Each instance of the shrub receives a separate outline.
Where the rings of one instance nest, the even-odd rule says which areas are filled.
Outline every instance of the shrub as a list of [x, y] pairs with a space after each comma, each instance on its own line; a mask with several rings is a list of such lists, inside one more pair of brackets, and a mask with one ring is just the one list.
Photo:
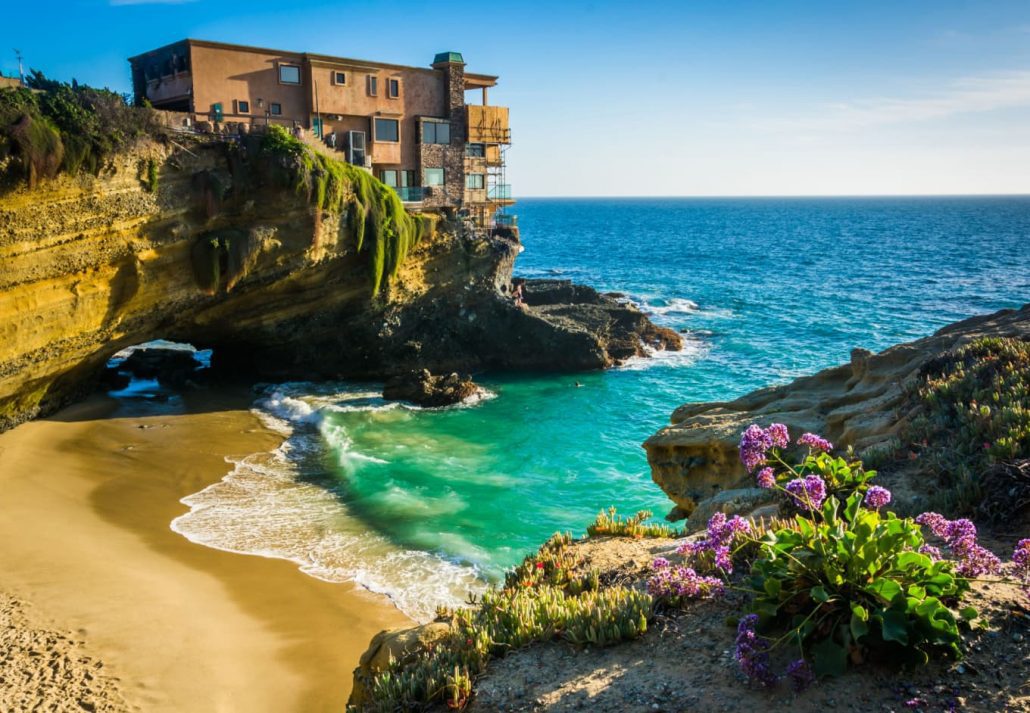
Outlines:
[[625, 587], [598, 588], [595, 577], [594, 586], [583, 587], [583, 580], [573, 575], [573, 568], [580, 563], [570, 546], [571, 536], [558, 534], [509, 574], [503, 587], [485, 593], [478, 606], [455, 611], [441, 610], [439, 614], [450, 619], [450, 631], [432, 646], [403, 661], [393, 661], [383, 670], [364, 682], [369, 693], [366, 710], [387, 711], [419, 709], [440, 700], [453, 708], [462, 708], [468, 700], [473, 679], [484, 671], [489, 660], [531, 643], [559, 638], [578, 645], [602, 646], [637, 637], [646, 631], [653, 603], [649, 594]]
[[616, 507], [611, 507], [606, 511], [602, 510], [592, 524], [587, 527], [587, 537], [610, 536], [638, 538], [670, 538], [676, 536], [676, 530], [669, 526], [658, 523], [646, 523], [654, 514], [647, 510], [638, 511], [634, 516], [627, 518], [617, 515]]

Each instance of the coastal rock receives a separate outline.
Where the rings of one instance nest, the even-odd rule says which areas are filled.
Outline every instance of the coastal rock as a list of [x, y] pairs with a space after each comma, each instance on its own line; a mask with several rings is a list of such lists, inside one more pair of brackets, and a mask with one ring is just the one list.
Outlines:
[[[850, 364], [833, 367], [785, 385], [761, 389], [729, 402], [687, 404], [674, 411], [671, 425], [663, 428], [644, 443], [653, 479], [672, 500], [680, 514], [690, 514], [700, 503], [724, 491], [750, 487], [754, 483], [740, 462], [737, 451], [740, 435], [749, 424], [785, 423], [793, 433], [808, 431], [822, 434], [839, 447], [853, 446], [860, 456], [871, 449], [885, 447], [913, 415], [908, 410], [908, 392], [920, 370], [929, 361], [980, 336], [1030, 338], [1030, 304], [1018, 310], [1006, 310], [961, 321], [941, 329], [932, 336], [895, 346], [875, 355], [865, 350], [854, 350]], [[900, 499], [906, 492], [899, 488], [894, 495]]]
[[772, 491], [757, 488], [741, 488], [721, 491], [717, 494], [698, 503], [687, 519], [685, 525], [685, 531], [690, 532], [695, 532], [705, 528], [710, 517], [717, 512], [723, 513], [727, 515], [747, 515], [751, 514], [763, 506], [770, 504], [774, 499]]
[[[101, 176], [61, 177], [0, 195], [0, 431], [41, 414], [49, 413], [91, 391], [115, 352], [161, 338], [213, 350], [210, 373], [265, 380], [362, 378], [376, 380], [422, 368], [443, 374], [489, 369], [566, 371], [604, 369], [655, 348], [679, 348], [679, 336], [655, 326], [638, 310], [569, 283], [528, 284], [526, 305], [517, 305], [511, 294], [512, 270], [521, 246], [514, 240], [477, 232], [461, 222], [445, 220], [413, 249], [377, 295], [372, 295], [368, 249], [358, 252], [349, 215], [314, 208], [308, 196], [276, 179], [277, 166], [263, 163], [249, 136], [230, 146], [216, 137], [200, 137], [169, 145], [142, 143], [130, 153], [114, 157]], [[138, 178], [139, 163], [155, 161], [160, 179], [153, 193]]]
[[427, 370], [423, 369], [390, 378], [384, 385], [383, 398], [387, 400], [403, 400], [425, 407], [440, 407], [459, 403], [477, 394], [480, 390], [470, 377], [462, 377], [455, 373], [447, 375], [434, 376]]
[[373, 638], [367, 650], [361, 656], [358, 667], [354, 671], [352, 692], [347, 707], [354, 706], [359, 708], [369, 700], [366, 684], [374, 675], [388, 667], [391, 661], [402, 661], [414, 654], [431, 646], [450, 632], [450, 625], [440, 622], [433, 622], [423, 625], [382, 631]]
[[146, 379], [155, 379], [164, 386], [175, 388], [181, 388], [196, 378], [196, 372], [202, 365], [194, 356], [193, 352], [180, 349], [151, 347], [133, 350], [126, 359], [112, 370], [119, 372], [126, 372], [137, 378]]

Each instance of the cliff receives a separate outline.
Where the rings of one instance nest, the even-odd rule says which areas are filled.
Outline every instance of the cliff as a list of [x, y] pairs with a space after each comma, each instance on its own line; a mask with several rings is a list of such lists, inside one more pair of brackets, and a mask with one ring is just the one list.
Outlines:
[[640, 340], [677, 349], [679, 336], [654, 327], [637, 311], [588, 289], [573, 290], [576, 301], [550, 313], [546, 298], [519, 309], [507, 294], [519, 245], [514, 240], [486, 235], [458, 222], [400, 219], [380, 183], [305, 149], [300, 155], [266, 155], [257, 136], [239, 143], [197, 139], [142, 143], [111, 158], [98, 177], [62, 175], [0, 195], [0, 430], [56, 409], [90, 389], [109, 358], [124, 347], [162, 337], [212, 349], [214, 371], [265, 378], [379, 377], [415, 368], [468, 371], [487, 368], [580, 370], [605, 368], [645, 349]]
[[[892, 347], [876, 355], [858, 348], [852, 352], [851, 363], [830, 368], [784, 385], [762, 389], [731, 401], [682, 405], [672, 415], [671, 422], [644, 443], [653, 479], [675, 504], [669, 519], [680, 519], [689, 515], [688, 530], [701, 527], [713, 511], [749, 511], [768, 493], [754, 488], [753, 478], [745, 472], [737, 453], [741, 433], [752, 423], [767, 424], [777, 422], [788, 425], [792, 433], [808, 431], [823, 435], [839, 447], [853, 447], [859, 456], [873, 463], [903, 444], [898, 443], [922, 408], [913, 397], [921, 376], [931, 364], [980, 337], [1009, 337], [1030, 341], [1030, 304], [1019, 310], [1005, 310], [951, 324], [928, 337]], [[896, 496], [913, 500], [927, 497], [928, 483], [914, 491], [903, 482], [896, 482]]]

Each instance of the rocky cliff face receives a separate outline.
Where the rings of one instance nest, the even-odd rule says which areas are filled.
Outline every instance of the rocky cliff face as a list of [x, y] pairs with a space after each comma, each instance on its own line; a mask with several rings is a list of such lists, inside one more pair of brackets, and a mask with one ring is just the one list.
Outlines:
[[757, 490], [740, 462], [737, 449], [741, 433], [752, 423], [785, 423], [793, 433], [807, 431], [822, 434], [839, 447], [853, 446], [860, 456], [877, 447], [883, 447], [903, 429], [911, 417], [911, 402], [907, 397], [922, 367], [930, 361], [980, 336], [1013, 337], [1030, 341], [1030, 304], [1019, 310], [1008, 310], [955, 323], [926, 338], [892, 347], [876, 355], [864, 350], [853, 350], [850, 364], [834, 367], [781, 386], [763, 389], [729, 402], [687, 404], [674, 411], [671, 422], [644, 443], [654, 480], [675, 504], [669, 519], [680, 519], [689, 515], [688, 528], [700, 527], [714, 510], [746, 512], [759, 505], [766, 491]]
[[368, 255], [358, 253], [348, 215], [313, 208], [311, 197], [270, 179], [268, 170], [242, 147], [215, 142], [144, 146], [117, 158], [101, 177], [59, 178], [0, 197], [0, 430], [57, 408], [88, 390], [110, 356], [121, 348], [160, 337], [214, 349], [214, 369], [269, 378], [375, 377], [423, 367], [443, 372], [489, 368], [600, 369], [643, 350], [641, 340], [675, 347], [679, 337], [660, 333], [640, 313], [587, 290], [589, 309], [552, 316], [545, 301], [521, 309], [506, 295], [519, 245], [511, 240], [482, 235], [458, 223], [441, 223], [433, 236], [422, 240], [383, 291], [372, 296]]

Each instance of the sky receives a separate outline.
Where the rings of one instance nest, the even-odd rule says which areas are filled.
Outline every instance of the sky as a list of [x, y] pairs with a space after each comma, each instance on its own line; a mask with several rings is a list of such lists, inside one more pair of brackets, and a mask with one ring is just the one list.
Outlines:
[[263, 0], [51, 0], [43, 13], [31, 2], [6, 3], [0, 32], [0, 72], [16, 72], [15, 47], [23, 53], [26, 65], [53, 77], [130, 91], [127, 57], [186, 37], [426, 66], [440, 50], [462, 51], [469, 71], [501, 76], [489, 102], [511, 107], [512, 142], [507, 173], [515, 196], [846, 195], [1030, 193], [1030, 0], [737, 0], [510, 2]]

